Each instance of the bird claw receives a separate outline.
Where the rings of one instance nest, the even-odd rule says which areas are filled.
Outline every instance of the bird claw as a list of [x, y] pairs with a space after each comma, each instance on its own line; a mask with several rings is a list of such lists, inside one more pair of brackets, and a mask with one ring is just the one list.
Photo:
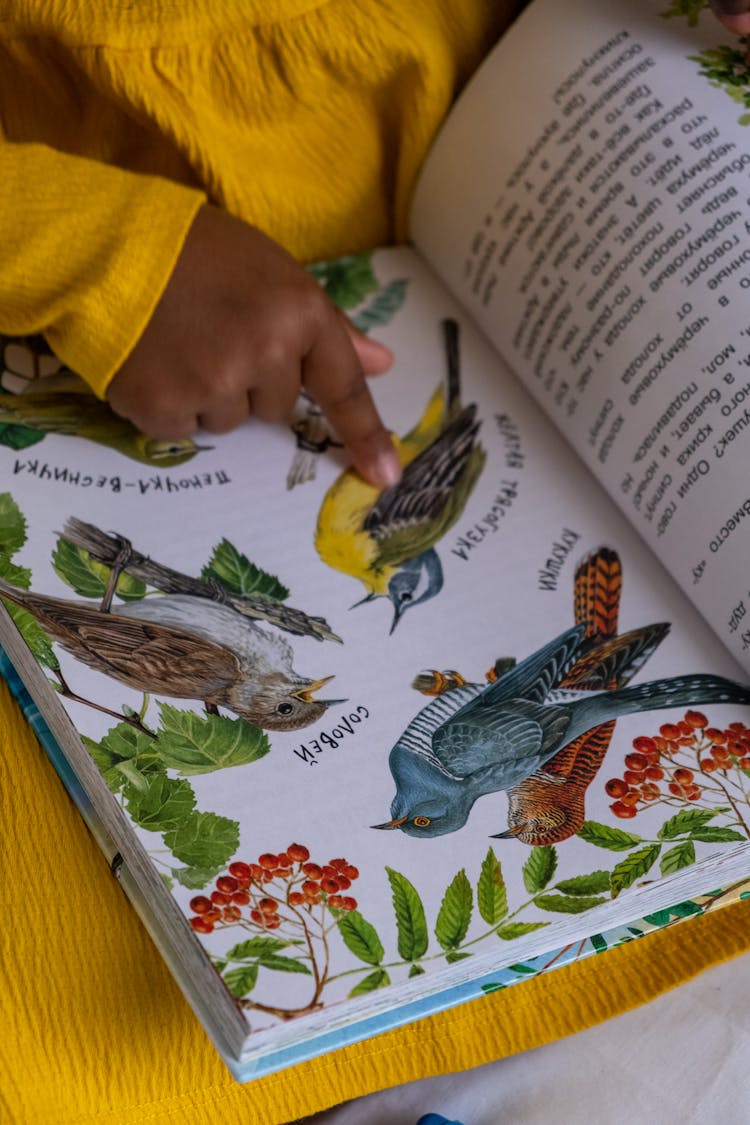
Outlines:
[[435, 697], [442, 695], [450, 691], [465, 685], [468, 681], [458, 672], [451, 669], [440, 671], [433, 669], [428, 669], [417, 675], [412, 682], [411, 686], [422, 694]]

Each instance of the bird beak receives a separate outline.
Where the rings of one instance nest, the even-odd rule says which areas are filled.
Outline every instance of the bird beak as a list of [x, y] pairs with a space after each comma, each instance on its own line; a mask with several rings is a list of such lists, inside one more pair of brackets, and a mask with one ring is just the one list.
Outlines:
[[353, 609], [370, 602], [376, 600], [377, 594], [371, 592], [360, 600], [354, 603], [348, 608]]
[[371, 826], [370, 827], [374, 829], [395, 829], [401, 826], [409, 817], [405, 816], [403, 817], [380, 824]]
[[394, 610], [394, 615], [391, 626], [389, 631], [389, 635], [393, 634], [403, 613], [402, 609], [396, 606]]
[[514, 838], [520, 834], [523, 830], [522, 826], [517, 826], [500, 833], [491, 835], [489, 838], [496, 839], [509, 839]]
[[315, 681], [291, 694], [305, 703], [319, 703], [328, 706], [345, 703], [347, 699], [323, 700], [315, 700], [312, 695], [331, 680], [335, 677], [331, 675]]

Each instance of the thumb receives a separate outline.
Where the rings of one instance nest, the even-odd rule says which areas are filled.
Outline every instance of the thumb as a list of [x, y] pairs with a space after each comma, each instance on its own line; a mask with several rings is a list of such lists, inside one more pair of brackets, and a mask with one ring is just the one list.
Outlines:
[[351, 341], [364, 374], [368, 376], [382, 374], [388, 371], [392, 365], [394, 359], [393, 354], [389, 348], [359, 331], [344, 314], [341, 314], [344, 325]]

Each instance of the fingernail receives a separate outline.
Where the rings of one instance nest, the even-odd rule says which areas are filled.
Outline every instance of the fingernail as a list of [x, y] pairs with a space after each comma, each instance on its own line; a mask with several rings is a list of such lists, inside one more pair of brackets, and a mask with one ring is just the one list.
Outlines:
[[375, 472], [377, 476], [377, 483], [383, 488], [389, 487], [398, 483], [402, 474], [401, 464], [394, 446], [390, 444], [377, 454], [375, 466]]

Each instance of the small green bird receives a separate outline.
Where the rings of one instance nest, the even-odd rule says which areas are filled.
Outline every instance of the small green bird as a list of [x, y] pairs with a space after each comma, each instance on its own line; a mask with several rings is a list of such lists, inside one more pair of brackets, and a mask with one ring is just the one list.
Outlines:
[[74, 435], [113, 449], [134, 460], [154, 467], [173, 468], [190, 460], [201, 450], [210, 447], [199, 446], [190, 438], [167, 441], [152, 438], [138, 430], [127, 420], [115, 414], [107, 404], [88, 392], [66, 391], [59, 392], [33, 389], [19, 394], [0, 393], [0, 424], [24, 427], [44, 433]]
[[476, 439], [480, 425], [475, 404], [461, 405], [458, 354], [458, 324], [453, 320], [443, 321], [448, 363], [447, 389], [441, 384], [433, 393], [418, 423], [396, 444], [403, 468], [401, 481], [379, 493], [351, 468], [345, 471], [326, 492], [318, 517], [315, 546], [324, 563], [362, 581], [368, 593], [358, 604], [387, 596], [394, 610], [391, 633], [406, 611], [433, 598], [443, 586], [443, 569], [435, 545], [461, 515], [485, 463], [486, 455]]

